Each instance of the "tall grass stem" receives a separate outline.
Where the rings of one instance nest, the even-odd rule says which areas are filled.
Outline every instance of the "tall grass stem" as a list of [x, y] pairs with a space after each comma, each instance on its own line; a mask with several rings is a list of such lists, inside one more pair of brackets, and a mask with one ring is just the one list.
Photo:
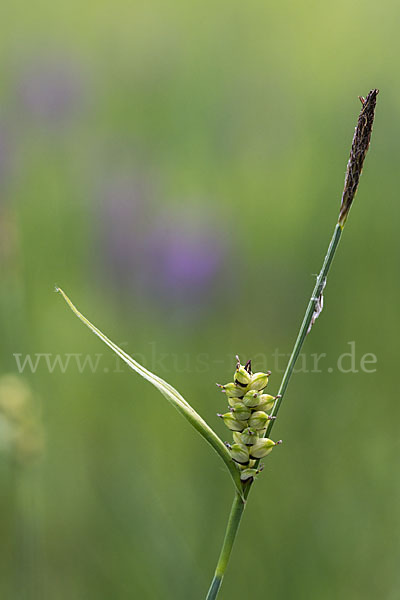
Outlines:
[[[372, 89], [365, 98], [360, 97], [362, 107], [354, 134], [347, 167], [344, 188], [338, 221], [336, 225], [321, 269], [318, 276], [284, 374], [279, 389], [271, 414], [272, 417], [276, 417], [280, 408], [297, 360], [307, 335], [323, 308], [323, 295], [328, 273], [334, 257], [351, 207], [356, 193], [365, 158], [369, 147], [375, 113], [376, 101], [378, 93], [378, 89]], [[207, 595], [206, 600], [213, 600], [217, 598], [228, 563], [246, 504], [253, 482], [250, 478], [243, 486], [243, 496], [236, 492], [229, 517], [223, 544], [213, 579]], [[269, 437], [276, 419], [271, 419], [265, 433], [265, 437]], [[260, 461], [256, 460], [255, 468]]]

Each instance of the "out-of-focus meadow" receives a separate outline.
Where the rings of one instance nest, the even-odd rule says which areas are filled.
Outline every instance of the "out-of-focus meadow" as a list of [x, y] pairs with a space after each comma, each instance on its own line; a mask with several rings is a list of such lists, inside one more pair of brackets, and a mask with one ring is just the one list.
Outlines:
[[[267, 595], [269, 599], [394, 600], [399, 597], [400, 517], [398, 362], [397, 333], [400, 326], [398, 156], [400, 78], [398, 73], [400, 4], [393, 2], [203, 2], [52, 2], [5, 2], [0, 27], [0, 258], [1, 262], [0, 493], [0, 596], [8, 600], [167, 599], [204, 598], [219, 551], [233, 491], [229, 476], [212, 450], [151, 386], [123, 366], [73, 315], [53, 291], [55, 283], [64, 288], [81, 310], [125, 349], [176, 386], [223, 438], [230, 437], [216, 416], [226, 404], [214, 384], [231, 380], [237, 352], [243, 360], [253, 357], [255, 370], [272, 369], [269, 390], [275, 393], [292, 344], [337, 217], [350, 143], [360, 106], [357, 96], [380, 87], [374, 132], [361, 183], [326, 289], [324, 311], [308, 339], [273, 433], [285, 443], [266, 460], [266, 468], [253, 490], [221, 595], [232, 600]], [[316, 370], [312, 355], [324, 353]]]

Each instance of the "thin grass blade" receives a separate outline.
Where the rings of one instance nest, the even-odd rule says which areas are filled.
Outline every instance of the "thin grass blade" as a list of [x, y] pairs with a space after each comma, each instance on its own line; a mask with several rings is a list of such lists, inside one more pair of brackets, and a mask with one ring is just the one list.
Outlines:
[[60, 293], [68, 305], [77, 317], [96, 335], [108, 346], [133, 370], [156, 387], [161, 393], [189, 422], [206, 440], [213, 448], [225, 463], [232, 477], [235, 486], [242, 498], [243, 496], [243, 490], [238, 469], [232, 459], [228, 450], [223, 442], [213, 430], [191, 406], [175, 388], [159, 377], [144, 367], [114, 343], [86, 318], [76, 307], [62, 289], [56, 287], [56, 291]]

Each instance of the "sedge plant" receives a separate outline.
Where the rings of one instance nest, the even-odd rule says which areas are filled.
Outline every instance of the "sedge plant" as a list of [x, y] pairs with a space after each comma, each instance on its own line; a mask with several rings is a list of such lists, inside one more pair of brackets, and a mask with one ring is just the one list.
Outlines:
[[329, 270], [335, 255], [346, 221], [355, 196], [370, 140], [374, 118], [378, 89], [373, 89], [365, 97], [360, 97], [362, 106], [353, 138], [346, 174], [339, 215], [332, 237], [290, 356], [277, 395], [264, 393], [270, 373], [252, 373], [251, 360], [242, 366], [238, 356], [232, 383], [219, 386], [227, 398], [227, 412], [218, 415], [232, 433], [232, 443], [225, 443], [182, 396], [178, 391], [164, 380], [145, 368], [114, 343], [87, 319], [76, 307], [62, 289], [56, 288], [78, 318], [136, 372], [155, 386], [161, 393], [189, 422], [208, 442], [223, 461], [231, 477], [234, 487], [234, 497], [219, 558], [206, 600], [215, 600], [219, 593], [249, 494], [256, 479], [262, 468], [261, 462], [281, 441], [273, 441], [270, 436], [288, 386], [297, 359], [307, 335], [323, 309], [323, 296]]

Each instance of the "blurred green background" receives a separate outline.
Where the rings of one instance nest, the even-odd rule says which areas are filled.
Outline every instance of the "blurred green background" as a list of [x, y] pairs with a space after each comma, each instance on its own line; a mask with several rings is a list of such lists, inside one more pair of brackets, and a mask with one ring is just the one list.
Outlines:
[[[220, 599], [266, 596], [272, 599], [396, 599], [400, 596], [399, 424], [397, 335], [399, 327], [398, 146], [400, 81], [398, 74], [400, 4], [393, 2], [240, 2], [122, 1], [89, 3], [40, 1], [3, 3], [1, 26], [0, 196], [1, 324], [0, 433], [0, 596], [6, 599], [204, 599], [218, 555], [233, 492], [231, 481], [218, 457], [152, 387], [116, 362], [114, 356], [73, 316], [53, 289], [60, 284], [89, 318], [142, 362], [177, 387], [224, 439], [230, 437], [215, 415], [225, 404], [214, 383], [231, 381], [236, 353], [244, 360], [253, 357], [255, 370], [272, 369], [269, 391], [276, 392], [285, 360], [272, 355], [289, 353], [337, 217], [350, 144], [360, 106], [357, 96], [380, 87], [374, 133], [360, 188], [328, 282], [323, 313], [305, 345], [305, 362], [291, 384], [273, 434], [285, 442], [270, 458], [251, 495]], [[356, 372], [347, 356], [339, 370], [337, 359], [354, 347]], [[378, 361], [361, 370], [361, 356], [372, 353]], [[314, 353], [326, 353], [316, 373], [311, 364]]]

